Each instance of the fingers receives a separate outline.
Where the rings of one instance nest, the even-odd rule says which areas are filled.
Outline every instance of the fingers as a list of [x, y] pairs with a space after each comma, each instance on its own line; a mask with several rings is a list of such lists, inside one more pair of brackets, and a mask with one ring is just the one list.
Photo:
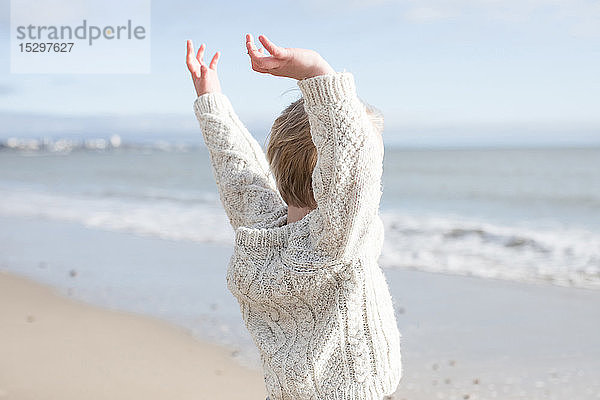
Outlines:
[[189, 66], [190, 66], [194, 56], [193, 57], [194, 52], [193, 48], [193, 44], [191, 40], [187, 40], [187, 53], [186, 60], [189, 68]]
[[250, 33], [246, 34], [246, 42], [247, 46], [249, 44], [252, 46], [250, 47], [255, 47], [253, 41], [253, 37]]
[[204, 63], [203, 58], [206, 47], [204, 43], [200, 46], [196, 55], [194, 57], [194, 50], [192, 41], [188, 39], [187, 44], [187, 55], [186, 59], [188, 68], [192, 74], [192, 76], [198, 79], [205, 76], [209, 69], [216, 71], [219, 59], [220, 59], [221, 53], [217, 51], [214, 55], [209, 65], [208, 66]]
[[194, 77], [199, 78], [200, 76], [200, 66], [197, 61], [194, 57], [194, 53], [193, 44], [191, 40], [187, 40], [187, 51], [186, 62], [188, 69], [192, 75]]
[[191, 54], [193, 54], [193, 47], [192, 40], [187, 39], [187, 59], [189, 60]]
[[205, 49], [206, 48], [204, 43], [202, 43], [200, 47], [196, 56], [196, 58], [201, 65], [203, 65], [204, 64], [203, 59], [203, 57]]
[[265, 36], [260, 34], [259, 39], [259, 40], [267, 51], [273, 56], [276, 57], [280, 57], [284, 55], [284, 49], [276, 45], [272, 42]]
[[261, 49], [257, 49], [253, 41], [253, 38], [251, 34], [246, 34], [246, 47], [252, 63], [253, 69], [258, 71], [271, 69], [277, 66], [280, 62], [288, 57], [288, 49], [277, 46], [264, 35], [260, 35], [259, 39], [265, 50]]
[[215, 70], [217, 69], [217, 65], [220, 57], [220, 52], [216, 52], [212, 59], [210, 63], [209, 68]]
[[251, 58], [256, 58], [261, 57], [261, 55], [257, 50], [255, 45], [254, 44], [253, 39], [251, 34], [246, 34], [246, 46], [249, 54]]

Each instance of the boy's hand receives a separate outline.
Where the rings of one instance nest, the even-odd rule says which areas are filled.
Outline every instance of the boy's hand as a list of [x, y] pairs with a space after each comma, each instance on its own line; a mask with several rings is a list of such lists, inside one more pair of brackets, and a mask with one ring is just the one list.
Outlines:
[[299, 80], [316, 76], [335, 72], [331, 66], [316, 52], [312, 50], [296, 48], [283, 48], [276, 45], [270, 41], [263, 35], [259, 35], [259, 40], [270, 55], [256, 48], [251, 34], [246, 34], [246, 46], [250, 57], [253, 70], [262, 73], [267, 73], [276, 76], [280, 76], [292, 78]]
[[206, 93], [215, 92], [221, 92], [220, 84], [217, 73], [217, 66], [221, 52], [216, 52], [208, 66], [204, 63], [203, 58], [205, 47], [204, 43], [201, 45], [196, 55], [194, 55], [193, 45], [191, 40], [187, 40], [187, 66], [192, 76], [197, 95], [200, 96]]

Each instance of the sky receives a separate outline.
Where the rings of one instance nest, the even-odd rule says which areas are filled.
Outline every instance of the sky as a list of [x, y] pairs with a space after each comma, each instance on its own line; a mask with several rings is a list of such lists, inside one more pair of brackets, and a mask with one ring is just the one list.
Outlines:
[[[151, 1], [151, 73], [143, 74], [11, 74], [9, 60], [10, 0], [0, 0], [0, 119], [0, 138], [81, 132], [96, 136], [115, 131], [168, 140], [179, 138], [202, 139], [191, 108], [196, 95], [185, 62], [186, 39], [207, 43], [207, 58], [220, 50], [219, 74], [222, 88], [240, 117], [256, 137], [263, 141], [271, 124], [284, 107], [301, 95], [293, 79], [269, 76], [252, 71], [245, 47], [245, 33], [264, 34], [280, 46], [308, 48], [318, 51], [336, 70], [353, 72], [360, 98], [381, 110], [385, 117], [384, 142], [404, 146], [600, 145], [600, 2], [581, 0], [391, 0], [221, 1]], [[38, 11], [43, 12], [46, 2], [40, 0]]]

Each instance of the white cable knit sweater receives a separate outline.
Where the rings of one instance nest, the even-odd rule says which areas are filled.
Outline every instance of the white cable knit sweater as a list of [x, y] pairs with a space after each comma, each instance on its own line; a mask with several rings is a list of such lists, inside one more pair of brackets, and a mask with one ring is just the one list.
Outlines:
[[381, 136], [375, 131], [357, 94], [353, 75], [347, 71], [298, 80], [309, 119], [312, 138], [319, 155], [312, 177], [313, 193], [318, 206], [299, 221], [287, 224], [287, 208], [276, 188], [276, 184], [262, 149], [236, 115], [227, 97], [220, 93], [208, 93], [197, 98], [194, 107], [209, 153], [221, 200], [235, 232], [235, 245], [227, 273], [227, 286], [239, 302], [243, 319], [260, 353], [267, 391], [271, 400], [381, 399], [395, 391], [402, 375], [400, 344], [401, 336], [397, 328], [392, 299], [384, 276], [378, 264], [384, 236], [383, 225], [378, 212], [381, 195], [381, 180], [383, 168], [383, 144]]

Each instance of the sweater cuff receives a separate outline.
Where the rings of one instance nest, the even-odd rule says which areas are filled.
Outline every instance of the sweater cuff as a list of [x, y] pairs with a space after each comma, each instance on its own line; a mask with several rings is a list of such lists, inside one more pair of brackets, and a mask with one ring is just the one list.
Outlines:
[[313, 77], [300, 80], [297, 83], [301, 90], [306, 105], [310, 106], [318, 104], [330, 104], [345, 100], [352, 97], [356, 96], [356, 89], [353, 74], [345, 71], [330, 74], [320, 75]]
[[233, 109], [233, 108], [227, 96], [222, 93], [216, 92], [210, 92], [202, 95], [197, 98], [194, 102], [194, 110], [197, 116], [205, 113], [216, 114], [220, 114], [227, 113]]

